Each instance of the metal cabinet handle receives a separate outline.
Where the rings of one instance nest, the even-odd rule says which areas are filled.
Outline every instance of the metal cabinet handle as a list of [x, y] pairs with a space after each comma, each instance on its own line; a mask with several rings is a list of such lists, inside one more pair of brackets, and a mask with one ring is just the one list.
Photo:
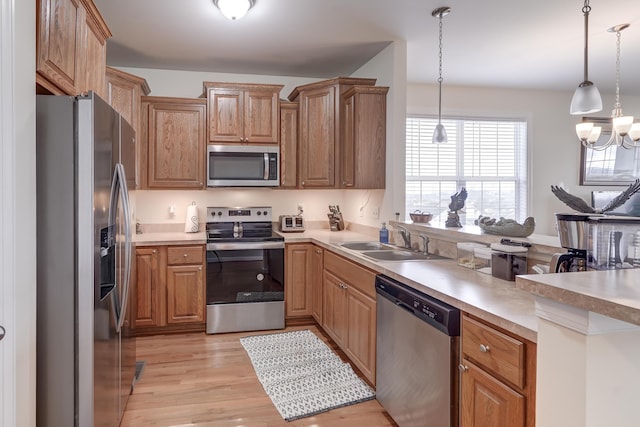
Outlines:
[[301, 184], [303, 187], [305, 185], [305, 181], [302, 181]]
[[458, 368], [461, 373], [467, 372], [469, 369], [466, 365], [462, 364], [459, 364]]
[[317, 253], [315, 254], [322, 254], [322, 250], [317, 249], [315, 252]]
[[186, 258], [189, 256], [185, 253], [184, 255], [183, 253], [183, 257]]
[[0, 341], [5, 337], [6, 331], [3, 326], [0, 326]]
[[157, 252], [157, 251], [155, 248], [153, 251], [152, 249], [152, 254], [156, 254]]
[[490, 351], [490, 347], [488, 345], [480, 344], [479, 348], [482, 353], [488, 353]]

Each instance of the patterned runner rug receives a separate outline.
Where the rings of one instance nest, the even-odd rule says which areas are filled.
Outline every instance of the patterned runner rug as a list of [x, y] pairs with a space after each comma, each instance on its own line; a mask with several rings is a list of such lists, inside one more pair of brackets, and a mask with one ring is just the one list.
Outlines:
[[240, 339], [252, 362], [258, 378], [266, 392], [283, 418], [288, 421], [313, 415], [336, 408], [374, 399], [376, 394], [368, 385], [357, 376], [349, 364], [344, 362], [319, 338], [309, 330], [245, 337]]

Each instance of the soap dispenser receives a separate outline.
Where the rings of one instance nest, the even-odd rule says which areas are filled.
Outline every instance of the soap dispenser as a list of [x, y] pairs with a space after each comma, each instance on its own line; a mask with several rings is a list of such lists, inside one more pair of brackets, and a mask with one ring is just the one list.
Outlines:
[[385, 243], [385, 244], [389, 242], [389, 231], [386, 226], [386, 223], [383, 222], [381, 227], [379, 231], [379, 239], [380, 243]]

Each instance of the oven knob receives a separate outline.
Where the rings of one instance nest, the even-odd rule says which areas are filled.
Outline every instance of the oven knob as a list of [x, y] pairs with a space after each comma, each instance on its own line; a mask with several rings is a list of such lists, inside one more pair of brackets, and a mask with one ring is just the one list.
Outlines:
[[263, 211], [263, 215], [267, 216], [265, 215], [267, 215], [267, 211]]
[[222, 212], [220, 211], [219, 210], [217, 214], [219, 215], [217, 216], [222, 216]]
[[263, 213], [261, 211], [257, 211], [257, 215], [259, 216]]
[[211, 212], [211, 215], [215, 217], [216, 213], [217, 212]]

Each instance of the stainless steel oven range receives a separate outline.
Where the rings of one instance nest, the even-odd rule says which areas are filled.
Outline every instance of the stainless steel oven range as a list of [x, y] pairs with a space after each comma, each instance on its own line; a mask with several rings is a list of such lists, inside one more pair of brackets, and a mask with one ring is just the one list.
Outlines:
[[276, 329], [284, 329], [284, 238], [273, 231], [271, 207], [250, 207], [244, 208], [208, 207], [206, 224], [207, 242], [207, 263], [206, 296], [207, 307], [206, 332], [210, 334], [231, 332]]

